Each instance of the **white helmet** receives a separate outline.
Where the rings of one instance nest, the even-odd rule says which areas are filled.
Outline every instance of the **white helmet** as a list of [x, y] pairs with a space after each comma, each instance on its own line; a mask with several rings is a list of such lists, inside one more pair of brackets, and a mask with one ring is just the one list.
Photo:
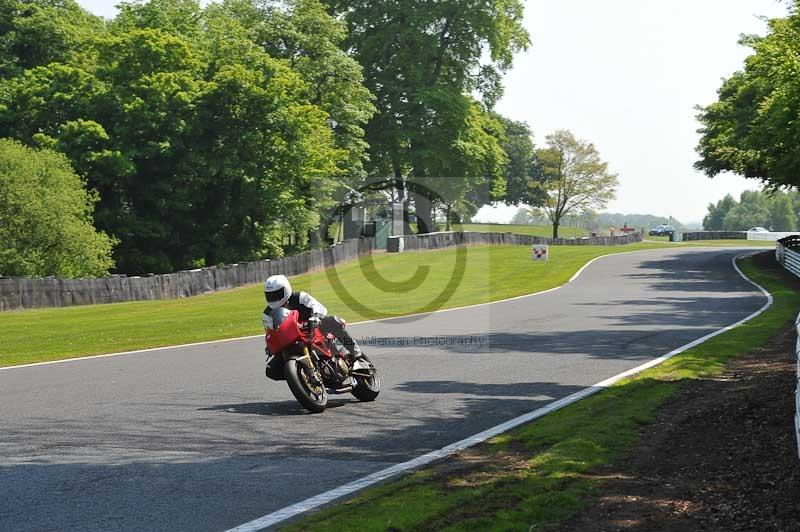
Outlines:
[[289, 299], [292, 293], [292, 288], [290, 283], [286, 276], [282, 275], [275, 275], [268, 278], [264, 286], [264, 290], [266, 299], [270, 308], [275, 309], [282, 307]]

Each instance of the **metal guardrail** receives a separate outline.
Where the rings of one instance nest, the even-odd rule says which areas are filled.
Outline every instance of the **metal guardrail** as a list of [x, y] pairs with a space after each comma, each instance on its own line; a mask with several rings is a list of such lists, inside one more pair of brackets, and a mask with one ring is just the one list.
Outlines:
[[720, 240], [729, 240], [733, 239], [738, 240], [777, 241], [788, 237], [800, 235], [800, 233], [794, 232], [767, 232], [745, 231], [686, 231], [682, 232], [675, 232], [672, 241]]
[[800, 236], [796, 235], [792, 235], [785, 238], [781, 239], [776, 242], [776, 259], [783, 267], [796, 276], [800, 278]]
[[[792, 235], [785, 238], [781, 239], [776, 242], [776, 259], [783, 267], [796, 276], [800, 278], [800, 236], [796, 235]], [[795, 347], [795, 357], [797, 364], [797, 378], [795, 396], [795, 426], [798, 451], [798, 456], [800, 459], [800, 314], [795, 322], [798, 337]]]
[[798, 232], [757, 232], [747, 231], [747, 240], [775, 241], [789, 237], [798, 235]]
[[796, 327], [798, 335], [798, 339], [795, 348], [795, 355], [797, 363], [797, 385], [795, 395], [795, 403], [796, 408], [795, 415], [795, 423], [796, 435], [798, 450], [798, 456], [800, 459], [800, 315], [796, 322]]

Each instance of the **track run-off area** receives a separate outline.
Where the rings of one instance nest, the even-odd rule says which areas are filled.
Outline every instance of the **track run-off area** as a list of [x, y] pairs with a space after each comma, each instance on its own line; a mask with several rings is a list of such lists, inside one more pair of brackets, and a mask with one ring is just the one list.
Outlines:
[[0, 370], [0, 530], [151, 531], [224, 531], [472, 436], [655, 359], [679, 347], [750, 316], [764, 306], [767, 298], [737, 272], [731, 261], [745, 248], [673, 248], [609, 255], [594, 262], [572, 282], [558, 290], [501, 302], [419, 316], [351, 325], [351, 333], [361, 341], [380, 371], [384, 389], [376, 402], [363, 404], [348, 396], [334, 397], [324, 415], [307, 415], [293, 399], [285, 383], [268, 381], [263, 374], [263, 338], [254, 338]]

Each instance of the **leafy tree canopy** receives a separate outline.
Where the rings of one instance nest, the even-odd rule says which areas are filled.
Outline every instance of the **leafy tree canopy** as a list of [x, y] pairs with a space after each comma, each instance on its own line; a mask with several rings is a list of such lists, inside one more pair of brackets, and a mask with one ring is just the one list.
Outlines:
[[[466, 131], [475, 126], [474, 108], [470, 94], [479, 94], [489, 109], [502, 93], [501, 74], [511, 66], [514, 53], [528, 47], [529, 37], [522, 24], [523, 6], [519, 0], [446, 0], [438, 2], [376, 2], [364, 0], [328, 0], [327, 4], [347, 22], [349, 33], [345, 46], [364, 68], [366, 85], [375, 96], [378, 112], [366, 126], [366, 139], [370, 147], [369, 173], [376, 176], [392, 176], [403, 200], [405, 177], [430, 189], [436, 189], [435, 178], [442, 176], [464, 176], [465, 181], [473, 179], [459, 171], [465, 167], [480, 166], [481, 162], [465, 164], [464, 156], [473, 153], [479, 157], [486, 149], [464, 150], [463, 139], [474, 135]], [[431, 198], [417, 192], [415, 202], [422, 233], [430, 229]]]
[[536, 156], [536, 150], [530, 128], [526, 123], [515, 121], [501, 116], [495, 115], [502, 124], [504, 129], [505, 137], [502, 147], [507, 156], [508, 162], [504, 172], [505, 184], [505, 191], [500, 200], [508, 204], [515, 205], [523, 204], [535, 207], [541, 205], [546, 197], [541, 166]]
[[798, 230], [797, 209], [800, 205], [795, 205], [797, 193], [787, 193], [780, 191], [744, 191], [741, 195], [739, 201], [728, 195], [717, 203], [708, 205], [709, 214], [704, 218], [704, 230], [744, 231], [753, 227], [762, 227], [780, 232], [789, 232]]
[[7, 78], [17, 75], [27, 69], [47, 65], [54, 62], [80, 62], [88, 60], [87, 53], [93, 38], [104, 31], [104, 23], [102, 19], [89, 14], [72, 0], [0, 0], [0, 77]]
[[[115, 255], [119, 269], [127, 273], [164, 272], [182, 268], [281, 255], [281, 228], [302, 236], [317, 229], [322, 211], [333, 203], [334, 192], [344, 176], [357, 170], [365, 156], [362, 127], [372, 111], [369, 92], [360, 84], [359, 66], [339, 50], [344, 25], [323, 12], [319, 3], [308, 0], [286, 6], [277, 2], [231, 1], [203, 9], [195, 0], [157, 0], [122, 3], [118, 17], [82, 44], [90, 49], [78, 60], [68, 54], [43, 62], [0, 82], [0, 135], [64, 152], [99, 197], [96, 216], [97, 226], [120, 240]], [[282, 56], [264, 44], [279, 38], [261, 33], [272, 27], [303, 42]], [[341, 68], [342, 79], [327, 82], [317, 68]], [[317, 23], [329, 26], [330, 39], [309, 37]], [[92, 18], [81, 27], [87, 35], [95, 31]], [[312, 42], [323, 51], [302, 48]], [[58, 3], [74, 8], [74, 2], [67, 0]]]
[[441, 201], [452, 219], [467, 217], [489, 201], [540, 203], [545, 193], [535, 185], [542, 178], [528, 126], [499, 117], [490, 110], [502, 91], [501, 74], [510, 67], [514, 53], [528, 46], [520, 0], [449, 0], [411, 3], [323, 0], [221, 0], [202, 7], [198, 0], [124, 0], [114, 21], [106, 21], [88, 14], [73, 0], [0, 0], [0, 137], [13, 138], [30, 147], [63, 153], [97, 199], [93, 220], [99, 230], [119, 240], [113, 254], [118, 270], [130, 274], [155, 272], [281, 255], [287, 231], [303, 246], [317, 244], [327, 232], [325, 215], [345, 194], [368, 180], [397, 185], [405, 201], [409, 184], [423, 185], [412, 191], [422, 230], [430, 230], [430, 213]]
[[716, 205], [712, 203], [708, 205], [708, 213], [703, 221], [703, 226], [706, 231], [719, 231], [724, 230], [724, 226], [725, 218], [730, 210], [737, 204], [736, 200], [728, 193], [722, 200], [718, 201]]
[[33, 277], [54, 276], [69, 278], [105, 275], [113, 266], [111, 255], [114, 241], [105, 234], [95, 230], [92, 224], [92, 213], [97, 197], [86, 190], [82, 181], [75, 173], [64, 155], [48, 150], [37, 150], [26, 147], [14, 141], [3, 139], [0, 143], [0, 243], [0, 275]]
[[576, 138], [570, 131], [560, 130], [546, 137], [547, 147], [536, 152], [540, 162], [545, 180], [548, 196], [544, 203], [543, 209], [553, 224], [553, 237], [557, 239], [559, 227], [564, 216], [605, 207], [609, 201], [615, 197], [618, 182], [617, 175], [609, 172], [607, 163], [602, 161], [596, 148], [593, 144]]
[[797, 67], [797, 57], [800, 52], [800, 17], [796, 10], [788, 17], [769, 20], [769, 34], [763, 37], [745, 35], [740, 43], [753, 49], [753, 54], [746, 59], [745, 68], [724, 81], [718, 92], [718, 101], [700, 110], [701, 137], [697, 150], [701, 157], [695, 166], [711, 177], [725, 171], [731, 171], [747, 177], [760, 179], [771, 189], [800, 185], [800, 152], [797, 148], [797, 140], [800, 136], [800, 80]]

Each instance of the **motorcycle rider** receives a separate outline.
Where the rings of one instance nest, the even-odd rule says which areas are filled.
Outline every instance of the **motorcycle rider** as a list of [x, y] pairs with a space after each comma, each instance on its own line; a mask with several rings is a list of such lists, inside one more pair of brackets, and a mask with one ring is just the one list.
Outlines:
[[[338, 316], [328, 315], [327, 308], [311, 295], [304, 291], [294, 292], [287, 277], [283, 275], [273, 275], [267, 279], [264, 285], [264, 291], [268, 306], [263, 311], [262, 322], [266, 333], [273, 327], [272, 310], [281, 308], [298, 311], [298, 321], [307, 323], [312, 327], [317, 326], [323, 334], [331, 334], [341, 342], [354, 358], [358, 358], [362, 355], [360, 349], [345, 328], [345, 323]], [[282, 377], [283, 372], [279, 361], [273, 357], [268, 363], [267, 376], [271, 378]]]

